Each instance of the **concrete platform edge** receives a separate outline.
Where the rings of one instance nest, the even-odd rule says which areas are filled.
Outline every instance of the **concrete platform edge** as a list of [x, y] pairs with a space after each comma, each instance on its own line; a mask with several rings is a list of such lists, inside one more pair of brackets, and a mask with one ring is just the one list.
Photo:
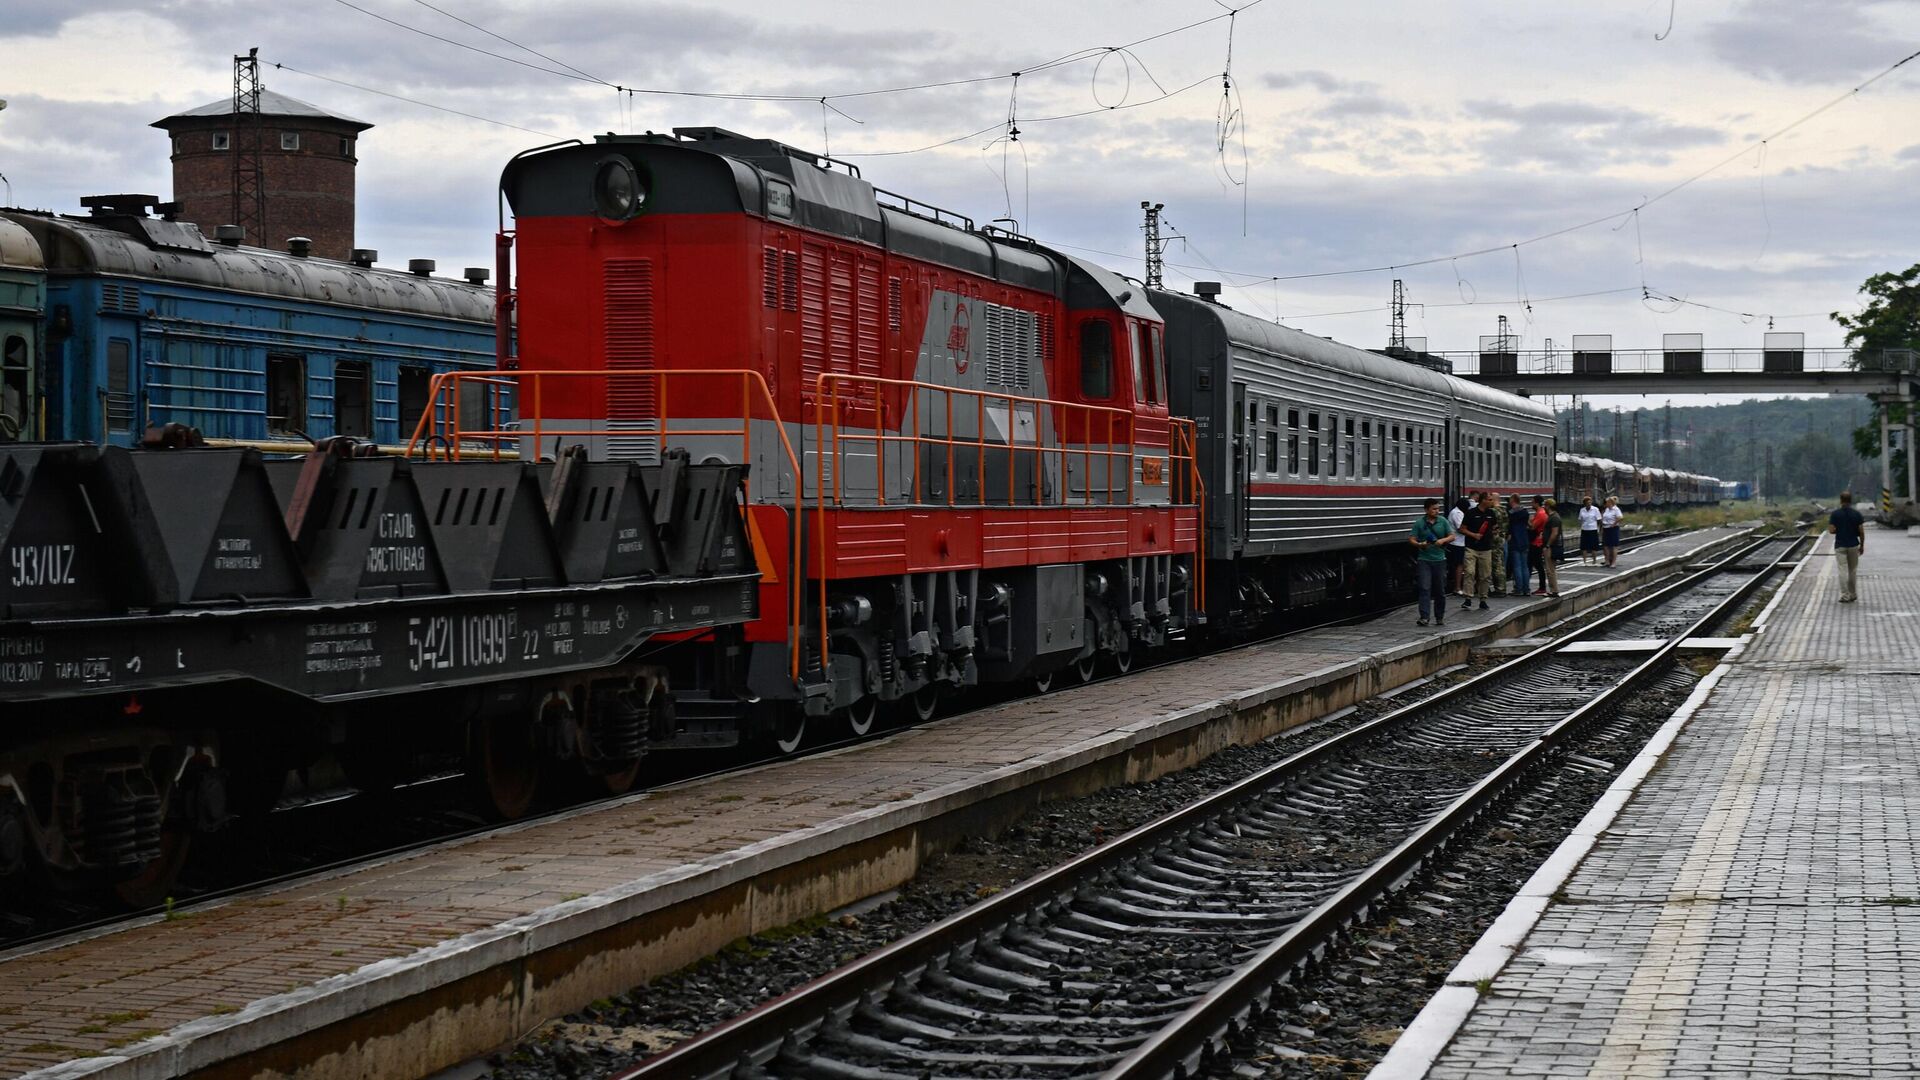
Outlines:
[[[441, 994], [466, 979], [497, 986], [494, 1024], [510, 1015], [512, 1031], [464, 1041], [438, 1068], [481, 1053], [602, 995], [596, 991], [576, 1001], [542, 998], [531, 965], [536, 958], [639, 919], [658, 915], [775, 871], [793, 871], [833, 857], [865, 842], [908, 836], [924, 855], [941, 849], [925, 828], [1008, 795], [1045, 802], [1048, 786], [1089, 767], [1113, 762], [1255, 711], [1341, 685], [1362, 698], [1379, 692], [1381, 673], [1411, 660], [1425, 667], [1407, 674], [1395, 686], [1461, 661], [1475, 643], [1508, 635], [1517, 624], [1530, 631], [1570, 617], [1737, 540], [1741, 534], [1728, 534], [1572, 592], [1557, 604], [1528, 603], [1497, 622], [1432, 637], [1236, 692], [1003, 767], [982, 777], [935, 788], [910, 799], [865, 808], [822, 824], [664, 871], [338, 976], [251, 1003], [237, 1012], [191, 1021], [119, 1054], [77, 1060], [27, 1073], [21, 1080], [164, 1080], [216, 1068], [222, 1077], [254, 1075], [242, 1059], [412, 999]], [[912, 873], [872, 890], [821, 901], [816, 910], [829, 910], [905, 881]], [[417, 1019], [416, 1023], [455, 1023], [442, 1006]], [[707, 954], [703, 952], [665, 961], [669, 971]], [[353, 1070], [313, 1075], [376, 1075]], [[382, 1032], [380, 1038], [405, 1038], [402, 1033]], [[747, 932], [785, 924], [787, 918]]]

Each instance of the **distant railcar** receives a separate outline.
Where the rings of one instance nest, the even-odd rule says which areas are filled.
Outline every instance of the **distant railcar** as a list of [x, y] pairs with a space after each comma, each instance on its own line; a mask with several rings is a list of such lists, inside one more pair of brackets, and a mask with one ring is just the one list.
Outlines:
[[[147, 429], [176, 423], [198, 429], [211, 441], [304, 451], [316, 439], [339, 434], [391, 445], [404, 440], [425, 410], [431, 376], [447, 371], [488, 369], [494, 360], [491, 290], [481, 285], [301, 255], [300, 243], [283, 252], [208, 241], [194, 226], [145, 213], [153, 204], [145, 195], [85, 199], [92, 212], [87, 218], [9, 210], [0, 250], [0, 271], [9, 281], [38, 271], [43, 281], [38, 316], [0, 295], [1, 318], [38, 320], [38, 327], [6, 332], [6, 395], [0, 436], [89, 441], [109, 445], [136, 445]], [[471, 407], [485, 407], [478, 386]], [[0, 285], [22, 299], [19, 284]]]

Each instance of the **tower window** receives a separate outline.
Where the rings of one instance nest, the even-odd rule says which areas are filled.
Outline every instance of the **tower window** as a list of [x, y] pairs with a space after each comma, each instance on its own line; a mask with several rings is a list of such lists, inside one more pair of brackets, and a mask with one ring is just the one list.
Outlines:
[[342, 157], [353, 157], [353, 152], [354, 140], [343, 136], [339, 141], [339, 152]]
[[228, 150], [230, 145], [228, 132], [220, 131], [211, 133], [211, 149], [217, 151]]
[[280, 148], [284, 151], [296, 151], [300, 149], [300, 135], [296, 132], [281, 132], [280, 137]]

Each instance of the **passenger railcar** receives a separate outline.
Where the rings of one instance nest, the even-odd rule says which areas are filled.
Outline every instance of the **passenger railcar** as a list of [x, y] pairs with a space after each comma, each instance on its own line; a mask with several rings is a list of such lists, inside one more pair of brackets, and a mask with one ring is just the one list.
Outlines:
[[1208, 609], [1252, 623], [1278, 609], [1397, 589], [1409, 574], [1403, 548], [1407, 527], [1427, 497], [1451, 500], [1468, 491], [1491, 490], [1528, 497], [1551, 492], [1554, 426], [1550, 410], [1512, 395], [1243, 314], [1206, 297], [1154, 290], [1150, 299], [1167, 321], [1174, 412], [1196, 418], [1203, 486], [1207, 488]]
[[405, 439], [425, 408], [431, 376], [453, 370], [485, 371], [494, 361], [491, 290], [474, 284], [372, 267], [370, 253], [359, 264], [308, 257], [297, 241], [285, 253], [207, 240], [195, 226], [149, 215], [150, 196], [107, 196], [83, 200], [92, 210], [86, 218], [9, 210], [7, 252], [34, 247], [45, 267], [45, 295], [39, 333], [25, 337], [27, 375], [8, 376], [29, 400], [25, 437], [135, 445], [148, 429], [175, 423], [198, 429], [212, 442], [304, 451], [312, 440], [339, 434], [392, 445]]

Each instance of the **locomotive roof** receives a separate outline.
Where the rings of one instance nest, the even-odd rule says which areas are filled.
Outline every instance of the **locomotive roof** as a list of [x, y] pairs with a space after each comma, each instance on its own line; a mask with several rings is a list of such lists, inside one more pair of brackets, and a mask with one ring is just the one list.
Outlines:
[[[594, 168], [612, 154], [624, 156], [648, 176], [647, 213], [745, 213], [844, 238], [1017, 286], [1062, 296], [1071, 287], [1070, 272], [1088, 267], [1021, 237], [974, 228], [972, 219], [876, 188], [851, 166], [772, 140], [758, 139], [717, 128], [677, 128], [673, 134], [606, 135], [591, 145], [566, 146], [514, 158], [503, 172], [502, 188], [517, 217], [592, 215], [590, 180]], [[769, 207], [767, 189], [775, 179], [791, 189], [790, 209], [779, 213]], [[1101, 303], [1113, 304], [1128, 287], [1123, 284]]]
[[1541, 420], [1552, 420], [1553, 412], [1537, 402], [1449, 375], [1235, 311], [1230, 307], [1178, 292], [1154, 290], [1151, 299], [1165, 311], [1177, 305], [1192, 313], [1208, 315], [1217, 320], [1230, 342], [1252, 346], [1267, 352], [1376, 379], [1419, 387], [1426, 391]]
[[142, 216], [82, 218], [12, 210], [3, 213], [36, 240], [52, 273], [104, 274], [187, 284], [251, 294], [491, 324], [493, 317], [493, 290], [464, 282], [426, 277], [396, 270], [363, 267], [318, 257], [300, 257], [260, 248], [209, 244], [193, 225]]

